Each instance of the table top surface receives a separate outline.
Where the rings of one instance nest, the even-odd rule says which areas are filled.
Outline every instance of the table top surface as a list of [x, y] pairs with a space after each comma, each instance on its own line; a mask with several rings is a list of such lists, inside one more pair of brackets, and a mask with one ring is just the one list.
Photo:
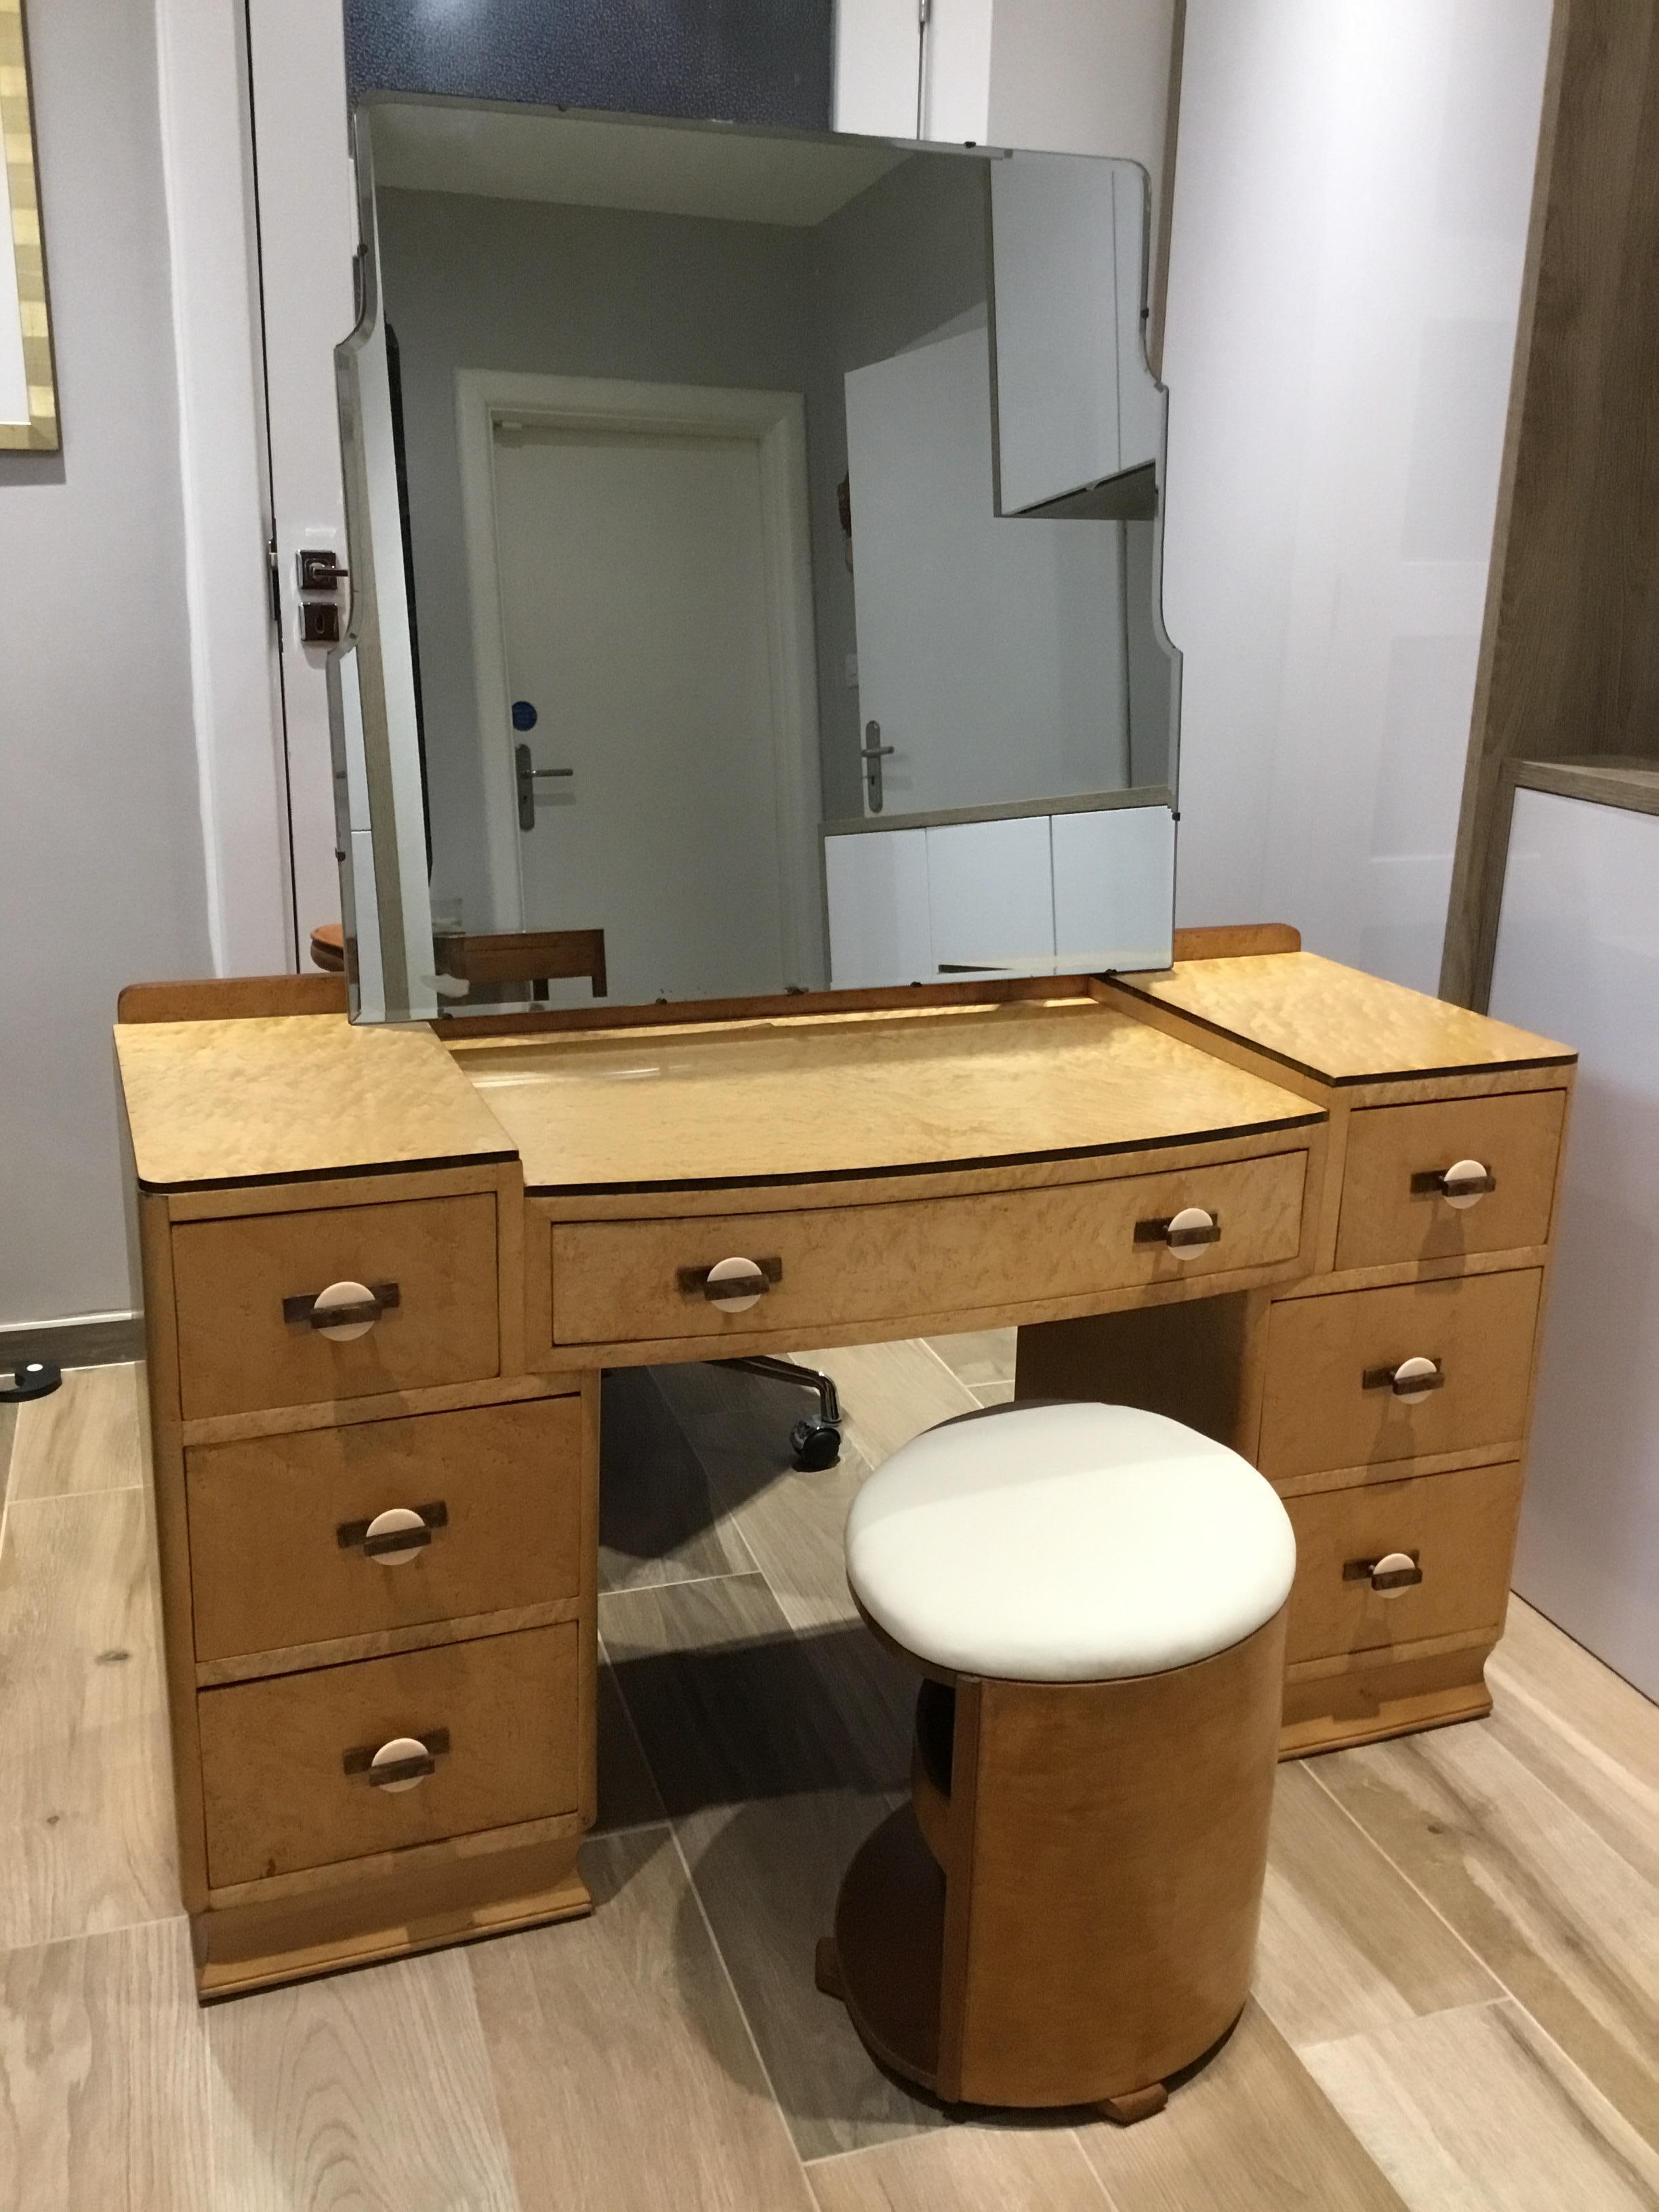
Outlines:
[[1558, 1042], [1307, 952], [1187, 961], [1164, 974], [1115, 977], [1112, 988], [1129, 998], [1169, 1007], [1224, 1036], [1243, 1042], [1297, 1073], [1336, 1086], [1431, 1075], [1478, 1073], [1503, 1068], [1572, 1064], [1577, 1055]]
[[817, 1179], [1092, 1155], [1310, 1125], [1322, 1116], [1307, 1101], [1090, 999], [791, 1018], [696, 1028], [490, 1041], [459, 1048], [454, 1057], [517, 1147], [530, 1189], [619, 1188]]

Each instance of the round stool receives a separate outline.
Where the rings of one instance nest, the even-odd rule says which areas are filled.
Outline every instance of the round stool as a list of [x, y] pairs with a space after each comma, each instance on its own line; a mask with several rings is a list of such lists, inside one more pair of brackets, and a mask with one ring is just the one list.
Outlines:
[[1285, 1612], [1296, 1562], [1291, 1524], [1271, 1486], [1236, 1453], [1162, 1415], [1120, 1406], [1034, 1402], [967, 1414], [915, 1437], [870, 1478], [853, 1505], [847, 1528], [848, 1580], [872, 1631], [921, 1673], [911, 1802], [885, 1820], [854, 1859], [817, 1960], [818, 1985], [841, 2000], [876, 2058], [949, 2101], [1018, 2106], [1097, 2106], [1124, 2122], [1160, 2109], [1169, 2081], [1224, 2040], [1248, 1996], [1258, 1923], [1282, 1705]]

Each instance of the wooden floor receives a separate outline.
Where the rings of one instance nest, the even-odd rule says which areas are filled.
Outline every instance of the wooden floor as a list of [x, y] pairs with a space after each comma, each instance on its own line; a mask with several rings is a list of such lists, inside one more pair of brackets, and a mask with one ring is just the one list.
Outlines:
[[789, 1388], [701, 1366], [612, 1377], [606, 1399], [602, 1827], [585, 1855], [599, 1909], [592, 1919], [198, 2011], [173, 1885], [150, 1540], [133, 1368], [86, 1370], [0, 1431], [10, 1484], [0, 1549], [0, 2212], [1613, 2212], [1659, 2205], [1659, 1711], [1518, 1602], [1496, 1662], [1492, 1720], [1281, 1769], [1255, 1999], [1222, 2056], [1139, 2128], [987, 2115], [965, 2124], [883, 2077], [810, 1973], [841, 1870], [904, 1783], [911, 1685], [852, 1619], [839, 1561], [846, 1504], [866, 1470], [922, 1425], [1007, 1393], [1011, 1340], [1001, 1334], [828, 1353], [850, 1410], [849, 1449], [829, 1474], [789, 1473], [784, 1439], [801, 1406]]

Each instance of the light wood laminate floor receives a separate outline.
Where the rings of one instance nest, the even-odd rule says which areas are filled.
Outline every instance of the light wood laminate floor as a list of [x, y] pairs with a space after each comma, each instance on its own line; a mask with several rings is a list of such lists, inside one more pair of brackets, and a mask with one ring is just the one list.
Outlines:
[[600, 1828], [584, 1854], [594, 1917], [198, 2011], [173, 1881], [150, 1528], [133, 1369], [84, 1370], [0, 1431], [0, 2212], [1626, 2212], [1659, 2206], [1659, 1711], [1517, 1601], [1495, 1662], [1492, 1720], [1281, 1769], [1255, 1999], [1230, 2044], [1158, 2118], [1127, 2132], [1076, 2115], [955, 2117], [884, 2077], [811, 1978], [812, 1951], [852, 1850], [903, 1790], [913, 1683], [855, 1622], [840, 1568], [845, 1508], [867, 1470], [920, 1428], [1010, 1393], [1012, 1336], [1004, 1333], [827, 1352], [850, 1415], [842, 1465], [817, 1476], [788, 1469], [786, 1437], [803, 1403], [789, 1388], [702, 1365], [614, 1376], [606, 1386]]

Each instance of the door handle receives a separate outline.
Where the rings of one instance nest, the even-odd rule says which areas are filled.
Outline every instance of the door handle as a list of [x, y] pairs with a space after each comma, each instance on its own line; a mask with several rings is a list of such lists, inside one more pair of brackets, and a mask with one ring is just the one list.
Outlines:
[[558, 780], [573, 778], [575, 772], [572, 768], [538, 769], [532, 765], [530, 746], [521, 743], [514, 746], [515, 777], [519, 826], [522, 831], [528, 832], [535, 828], [535, 782], [539, 780]]
[[870, 812], [878, 814], [883, 811], [884, 796], [881, 760], [894, 754], [895, 747], [881, 743], [881, 725], [872, 719], [866, 724], [865, 740], [859, 755], [863, 763]]

